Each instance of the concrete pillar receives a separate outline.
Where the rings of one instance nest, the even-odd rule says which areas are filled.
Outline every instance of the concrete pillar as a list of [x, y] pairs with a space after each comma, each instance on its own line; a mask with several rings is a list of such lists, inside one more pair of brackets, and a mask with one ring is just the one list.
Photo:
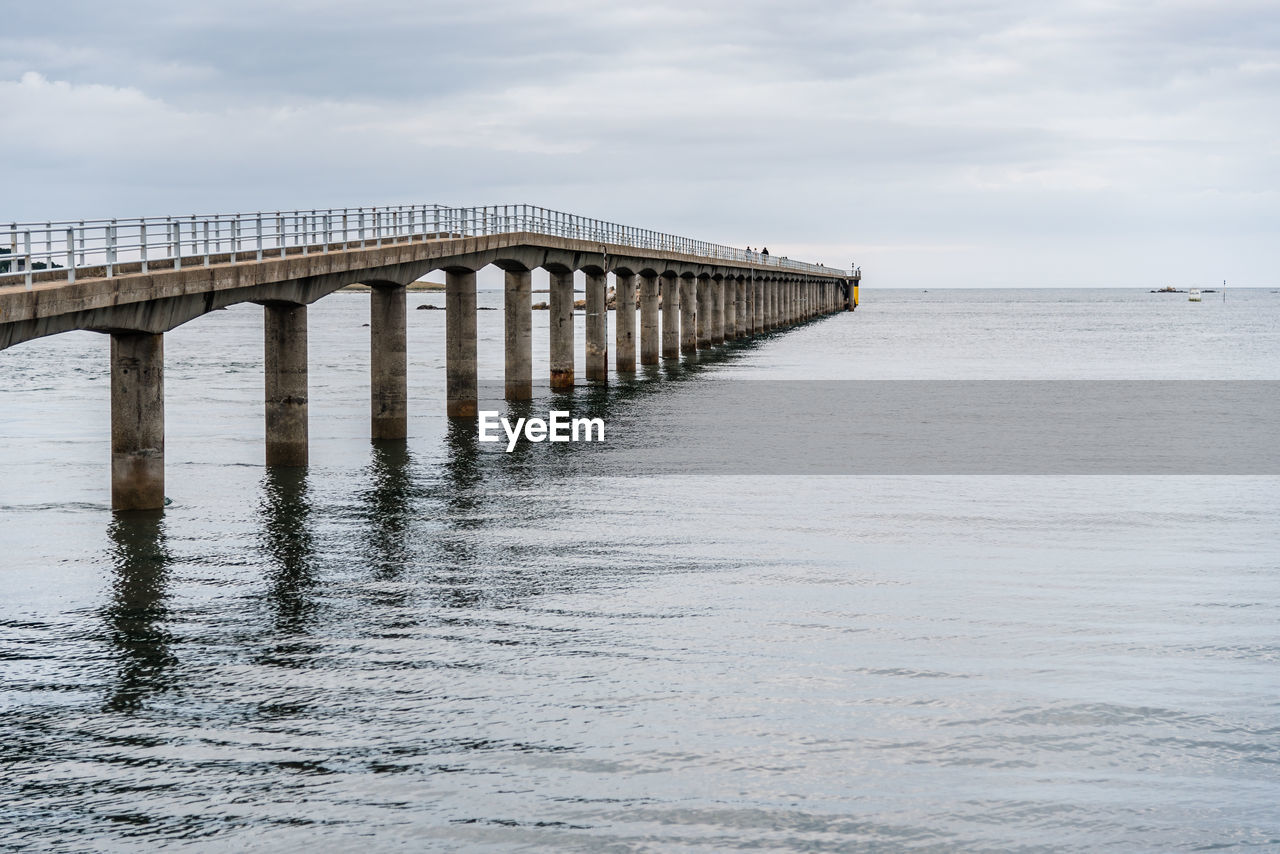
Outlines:
[[475, 417], [478, 407], [476, 307], [476, 275], [474, 271], [455, 269], [446, 271], [446, 379], [447, 415], [451, 417]]
[[665, 275], [660, 279], [661, 293], [661, 342], [663, 358], [678, 358], [680, 349], [680, 314], [681, 308], [680, 279], [674, 275]]
[[697, 315], [696, 319], [697, 333], [697, 345], [699, 349], [710, 349], [712, 341], [712, 315], [715, 302], [714, 293], [714, 280], [707, 278], [699, 278], [697, 282]]
[[288, 303], [269, 303], [264, 306], [265, 368], [266, 466], [305, 466], [308, 462], [308, 379], [307, 306]]
[[550, 331], [550, 387], [554, 389], [565, 389], [574, 387], [574, 334], [573, 311], [574, 296], [572, 271], [550, 273], [549, 317]]
[[727, 277], [722, 281], [722, 289], [724, 306], [723, 319], [724, 323], [723, 332], [723, 341], [733, 341], [737, 336], [737, 284], [736, 279]]
[[598, 274], [587, 273], [585, 279], [586, 298], [585, 303], [586, 372], [588, 381], [606, 381], [608, 369], [607, 326], [607, 276], [603, 271]]
[[640, 315], [641, 337], [641, 365], [655, 365], [659, 363], [660, 344], [659, 315], [659, 294], [657, 276], [642, 274], [640, 278]]
[[679, 280], [680, 296], [680, 348], [682, 353], [689, 354], [696, 353], [698, 346], [697, 324], [698, 306], [698, 293], [699, 283], [697, 279], [690, 277], [683, 277]]
[[755, 300], [754, 281], [748, 276], [743, 283], [743, 300], [742, 333], [744, 337], [750, 337], [755, 331]]
[[407, 437], [407, 360], [406, 287], [402, 285], [372, 287], [370, 297], [371, 400], [371, 439], [403, 439]]
[[615, 294], [615, 349], [616, 371], [621, 374], [625, 373], [634, 374], [636, 370], [636, 329], [635, 325], [636, 307], [636, 277], [632, 274], [617, 274]]
[[753, 283], [753, 297], [754, 301], [753, 312], [753, 332], [759, 334], [765, 330], [765, 286], [763, 281], [755, 280]]
[[154, 510], [164, 507], [164, 429], [163, 334], [122, 333], [110, 335], [111, 467], [112, 510]]
[[742, 338], [749, 334], [749, 305], [746, 282], [741, 279], [734, 279], [735, 323], [733, 332], [735, 338]]
[[532, 345], [531, 270], [511, 270], [504, 273], [504, 337], [505, 365], [504, 376], [505, 396], [506, 400], [527, 400], [532, 398]]
[[723, 345], [725, 341], [725, 332], [726, 304], [725, 297], [727, 282], [722, 278], [713, 278], [713, 296], [711, 337], [713, 345]]

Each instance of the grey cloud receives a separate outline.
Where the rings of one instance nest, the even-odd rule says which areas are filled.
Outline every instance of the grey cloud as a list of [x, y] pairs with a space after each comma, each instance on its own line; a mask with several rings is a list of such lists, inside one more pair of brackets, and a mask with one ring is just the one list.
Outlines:
[[[1157, 281], [1186, 268], [1187, 260], [1152, 255], [1151, 244], [1206, 247], [1195, 263], [1265, 281], [1277, 259], [1259, 241], [1280, 229], [1280, 118], [1280, 15], [1271, 4], [1072, 2], [1037, 7], [1011, 0], [956, 2], [716, 2], [693, 4], [317, 2], [258, 3], [228, 0], [209, 5], [150, 2], [25, 4], [8, 11], [0, 49], [0, 110], [25, 131], [0, 137], [0, 158], [22, 166], [0, 197], [0, 217], [19, 218], [412, 201], [539, 203], [732, 243], [828, 247], [827, 264], [856, 253], [884, 284], [986, 283], [1043, 265], [1047, 277], [1086, 254], [1099, 274], [1148, 269]], [[29, 71], [69, 86], [18, 81]]]

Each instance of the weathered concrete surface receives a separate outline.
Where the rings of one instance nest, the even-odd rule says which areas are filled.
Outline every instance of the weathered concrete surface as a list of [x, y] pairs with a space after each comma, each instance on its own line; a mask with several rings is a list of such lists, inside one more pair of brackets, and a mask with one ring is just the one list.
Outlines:
[[464, 269], [451, 269], [446, 272], [446, 401], [447, 415], [451, 417], [475, 417], [478, 409], [477, 346], [476, 278], [475, 271]]
[[585, 302], [586, 376], [589, 381], [606, 381], [608, 372], [607, 319], [607, 277], [603, 272], [597, 273], [586, 273], [585, 282], [586, 297]]
[[615, 298], [615, 369], [620, 374], [634, 374], [636, 370], [636, 328], [635, 323], [636, 277], [633, 273], [616, 273]]
[[679, 278], [675, 276], [664, 276], [659, 279], [661, 300], [661, 327], [662, 357], [666, 359], [678, 358], [680, 350], [680, 322], [681, 300]]
[[722, 281], [723, 321], [722, 341], [731, 341], [737, 338], [737, 279], [727, 278]]
[[746, 280], [740, 278], [735, 280], [735, 309], [736, 323], [734, 332], [736, 338], [745, 338], [749, 333], [750, 320], [749, 315], [749, 300]]
[[265, 457], [267, 466], [305, 466], [308, 462], [308, 367], [307, 306], [289, 303], [266, 303], [264, 307], [265, 437]]
[[505, 399], [510, 400], [527, 400], [532, 398], [532, 345], [531, 270], [522, 269], [504, 271], [504, 305]]
[[713, 317], [715, 301], [713, 280], [708, 277], [699, 277], [697, 284], [697, 344], [699, 349], [707, 349], [711, 347]]
[[[150, 273], [140, 273], [136, 264], [117, 264], [117, 276], [104, 278], [104, 270], [80, 270], [74, 283], [65, 283], [58, 271], [41, 272], [32, 290], [24, 289], [20, 276], [0, 276], [0, 349], [31, 339], [81, 328], [103, 332], [164, 332], [211, 311], [238, 303], [279, 301], [308, 304], [348, 284], [385, 282], [405, 285], [434, 271], [458, 268], [477, 270], [491, 263], [507, 269], [563, 268], [577, 271], [593, 265], [615, 274], [740, 275], [745, 273], [776, 274], [778, 268], [527, 233], [512, 233], [487, 237], [386, 241], [383, 246], [313, 247], [306, 256], [291, 248], [289, 255], [230, 263], [227, 256], [211, 256], [211, 266], [203, 267], [203, 257], [184, 258], [181, 269], [173, 269], [171, 261], [152, 261]], [[844, 281], [834, 270], [829, 276], [813, 272], [812, 277]]]
[[725, 297], [726, 285], [724, 278], [714, 277], [712, 281], [712, 295], [711, 342], [713, 346], [723, 345], [725, 341], [726, 303]]
[[551, 271], [550, 276], [549, 313], [550, 335], [549, 353], [550, 365], [550, 387], [554, 389], [572, 388], [575, 383], [574, 369], [573, 271]]
[[404, 285], [374, 286], [370, 295], [371, 399], [371, 439], [403, 439], [407, 437], [408, 425], [407, 396], [407, 364], [406, 289]]
[[695, 354], [698, 348], [697, 327], [699, 281], [692, 277], [679, 278], [680, 300], [680, 348], [682, 353], [689, 354]]
[[640, 313], [641, 341], [641, 365], [655, 365], [659, 363], [660, 345], [659, 316], [659, 292], [657, 276], [642, 272], [640, 276]]
[[163, 334], [122, 334], [111, 336], [111, 476], [112, 508], [116, 510], [151, 510], [163, 508], [165, 498], [164, 445]]

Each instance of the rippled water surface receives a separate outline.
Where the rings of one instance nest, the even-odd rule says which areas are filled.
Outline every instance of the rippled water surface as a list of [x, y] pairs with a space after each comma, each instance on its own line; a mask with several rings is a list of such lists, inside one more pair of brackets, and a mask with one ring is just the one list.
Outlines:
[[[1280, 479], [1272, 477], [614, 477], [569, 445], [511, 457], [477, 446], [470, 431], [443, 418], [443, 312], [410, 312], [410, 441], [369, 444], [367, 296], [336, 293], [310, 309], [312, 467], [302, 472], [262, 468], [262, 309], [245, 305], [202, 318], [166, 336], [168, 510], [160, 517], [111, 515], [108, 504], [107, 338], [89, 332], [64, 335], [0, 351], [0, 850], [153, 850], [165, 843], [216, 851], [427, 850], [681, 851], [766, 850], [1059, 851], [1280, 850]], [[577, 399], [663, 417], [663, 385], [696, 388], [713, 408], [731, 378], [1280, 379], [1280, 293], [1232, 291], [1226, 304], [1128, 291], [865, 292], [864, 307], [606, 391], [578, 389]], [[501, 312], [480, 312], [482, 379], [501, 380]], [[535, 315], [535, 376], [545, 374], [545, 315]], [[857, 453], [839, 441], [821, 453]]]

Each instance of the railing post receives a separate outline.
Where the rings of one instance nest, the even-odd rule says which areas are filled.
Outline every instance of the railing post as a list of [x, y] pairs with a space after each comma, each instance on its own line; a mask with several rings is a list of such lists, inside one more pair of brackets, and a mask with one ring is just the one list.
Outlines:
[[24, 281], [27, 289], [31, 289], [33, 285], [33, 277], [31, 257], [31, 236], [29, 230], [24, 230], [23, 234], [24, 260], [23, 264], [25, 273]]
[[260, 261], [263, 260], [263, 245], [262, 218], [260, 214], [255, 217], [256, 229], [256, 260]]
[[116, 260], [116, 219], [111, 219], [107, 232], [107, 248], [106, 271], [106, 277], [111, 278], [114, 272], [113, 268]]
[[139, 227], [140, 243], [140, 249], [141, 271], [143, 274], [149, 272], [148, 261], [148, 249], [147, 245], [148, 237], [148, 227], [146, 221], [142, 220]]
[[69, 226], [66, 230], [66, 256], [67, 280], [69, 283], [75, 281], [75, 258], [74, 229]]

